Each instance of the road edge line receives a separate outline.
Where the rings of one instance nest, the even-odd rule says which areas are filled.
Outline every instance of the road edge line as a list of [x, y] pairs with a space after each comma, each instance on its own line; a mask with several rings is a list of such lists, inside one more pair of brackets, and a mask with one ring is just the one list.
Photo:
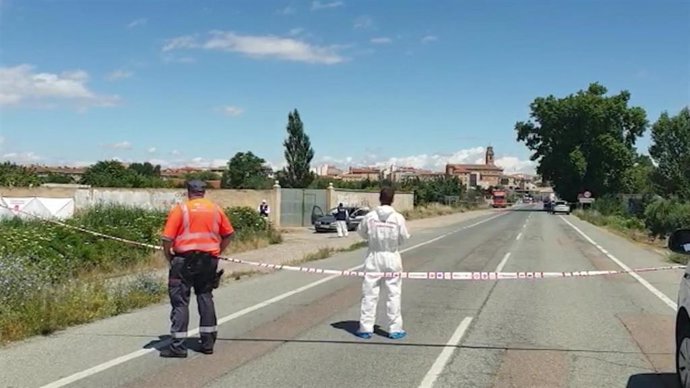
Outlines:
[[674, 301], [638, 274], [634, 272], [625, 264], [592, 239], [576, 226], [561, 215], [559, 216], [562, 220], [576, 231], [590, 243], [596, 247], [600, 251], [624, 270], [657, 297], [676, 312], [678, 307]]

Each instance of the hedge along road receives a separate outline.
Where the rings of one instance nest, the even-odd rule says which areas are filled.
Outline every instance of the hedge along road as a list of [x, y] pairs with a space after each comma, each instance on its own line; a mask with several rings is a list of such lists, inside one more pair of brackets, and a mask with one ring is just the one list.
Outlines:
[[[408, 337], [397, 342], [378, 336], [365, 341], [352, 336], [358, 318], [361, 278], [334, 278], [294, 272], [280, 272], [228, 285], [217, 292], [218, 311], [222, 317], [216, 354], [208, 356], [191, 352], [188, 360], [159, 359], [154, 349], [166, 344], [157, 338], [168, 332], [168, 305], [161, 305], [8, 347], [0, 352], [6, 386], [241, 386], [567, 386], [653, 386], [654, 372], [672, 372], [673, 310], [631, 275], [582, 278], [502, 281], [449, 281], [405, 280], [403, 288], [403, 310]], [[431, 231], [419, 232], [404, 255], [406, 270], [472, 271], [567, 270], [620, 269], [617, 264], [574, 229], [573, 225], [620, 260], [635, 260], [627, 263], [631, 267], [663, 265], [660, 258], [572, 218], [527, 211], [511, 211]], [[352, 268], [361, 262], [363, 252], [356, 250], [312, 264], [322, 268]], [[678, 271], [642, 274], [651, 285], [678, 283]], [[670, 288], [659, 291], [672, 298], [675, 291]]]

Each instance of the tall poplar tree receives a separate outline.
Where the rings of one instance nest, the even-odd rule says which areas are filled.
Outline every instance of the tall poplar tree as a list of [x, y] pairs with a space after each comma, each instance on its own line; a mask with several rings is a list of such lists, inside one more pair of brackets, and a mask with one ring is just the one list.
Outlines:
[[280, 186], [294, 188], [305, 188], [309, 186], [315, 178], [314, 174], [311, 171], [311, 162], [314, 156], [314, 151], [311, 145], [309, 137], [304, 131], [304, 128], [297, 109], [289, 113], [287, 129], [288, 135], [283, 144], [285, 148], [284, 154], [287, 165], [279, 174]]

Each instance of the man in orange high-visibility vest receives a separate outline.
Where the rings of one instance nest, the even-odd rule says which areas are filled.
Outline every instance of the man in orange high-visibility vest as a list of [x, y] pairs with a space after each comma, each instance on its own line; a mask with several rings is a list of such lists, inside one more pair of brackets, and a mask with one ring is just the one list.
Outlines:
[[219, 257], [228, 246], [234, 229], [226, 215], [219, 206], [204, 197], [206, 186], [204, 182], [197, 180], [187, 182], [188, 200], [173, 207], [168, 216], [162, 236], [164, 252], [170, 264], [168, 287], [172, 307], [171, 318], [171, 330], [172, 342], [169, 348], [161, 351], [161, 357], [187, 357], [186, 339], [189, 321], [189, 307], [190, 291], [193, 286], [196, 296], [200, 318], [199, 330], [201, 339], [201, 352], [212, 355], [217, 333], [217, 320], [212, 290], [217, 287], [222, 271], [217, 272]]

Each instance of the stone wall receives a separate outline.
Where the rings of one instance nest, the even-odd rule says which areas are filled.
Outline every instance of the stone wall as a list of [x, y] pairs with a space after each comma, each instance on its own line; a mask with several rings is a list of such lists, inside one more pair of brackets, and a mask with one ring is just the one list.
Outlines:
[[[329, 188], [330, 193], [329, 208], [336, 207], [339, 203], [343, 203], [346, 206], [361, 206], [374, 207], [379, 205], [379, 192], [353, 191], [349, 191]], [[414, 208], [414, 193], [396, 192], [393, 205], [398, 211], [410, 210]]]
[[[186, 189], [148, 189], [53, 187], [15, 188], [0, 187], [0, 197], [17, 198], [37, 197], [42, 198], [69, 198], [74, 199], [75, 212], [99, 204], [118, 204], [135, 206], [150, 209], [167, 210], [174, 204], [186, 198]], [[241, 190], [211, 189], [207, 191], [207, 198], [224, 207], [246, 206], [256, 210], [263, 199], [267, 200], [271, 210], [270, 219], [274, 225], [280, 226], [281, 188], [276, 184], [272, 190]], [[355, 191], [342, 190], [329, 187], [327, 191], [328, 208], [334, 208], [340, 203], [351, 206], [363, 206], [374, 207], [378, 205], [379, 192]], [[398, 211], [411, 210], [414, 206], [414, 193], [396, 192], [394, 206]]]

